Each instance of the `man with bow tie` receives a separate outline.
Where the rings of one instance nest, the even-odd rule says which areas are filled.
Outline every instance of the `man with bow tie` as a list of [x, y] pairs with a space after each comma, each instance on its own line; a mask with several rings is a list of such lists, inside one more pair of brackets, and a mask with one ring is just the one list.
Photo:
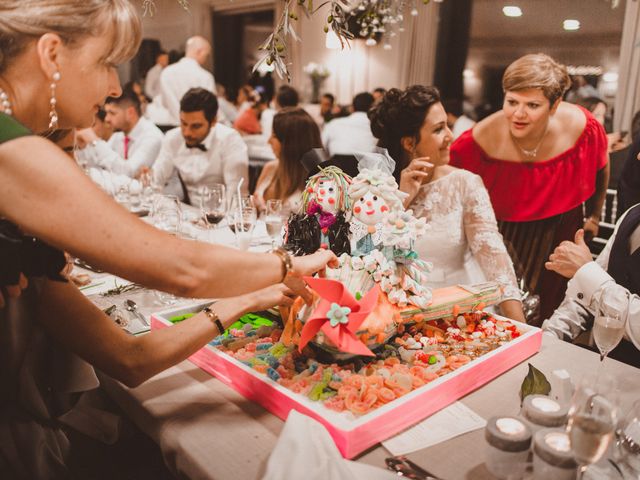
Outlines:
[[570, 279], [564, 300], [551, 317], [543, 323], [542, 329], [562, 339], [572, 340], [593, 325], [594, 316], [600, 308], [603, 297], [614, 300], [625, 320], [625, 335], [619, 346], [612, 351], [608, 356], [640, 368], [640, 204], [636, 204], [621, 217], [612, 236], [596, 261], [592, 260], [591, 254], [584, 241], [584, 231], [580, 230], [576, 233], [575, 242], [563, 241], [549, 258], [546, 267]]
[[200, 88], [192, 88], [182, 98], [180, 104], [180, 127], [167, 131], [158, 157], [153, 168], [153, 179], [155, 184], [164, 185], [176, 171], [183, 187], [184, 201], [195, 206], [199, 205], [201, 187], [219, 183], [225, 184], [229, 193], [235, 192], [237, 185], [241, 178], [245, 179], [243, 186], [248, 186], [248, 159], [247, 148], [238, 132], [216, 121], [218, 102], [216, 96], [210, 91]]

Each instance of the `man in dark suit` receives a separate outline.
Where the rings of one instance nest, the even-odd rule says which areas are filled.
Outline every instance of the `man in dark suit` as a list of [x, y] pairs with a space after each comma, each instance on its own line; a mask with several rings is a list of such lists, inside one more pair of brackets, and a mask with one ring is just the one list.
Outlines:
[[590, 251], [584, 241], [584, 231], [580, 230], [576, 233], [575, 242], [563, 241], [549, 257], [546, 267], [570, 279], [563, 302], [548, 320], [543, 323], [542, 329], [564, 340], [573, 340], [582, 332], [592, 327], [595, 315], [598, 311], [604, 296], [614, 300], [625, 320], [625, 335], [619, 346], [612, 351], [609, 356], [640, 368], [640, 204], [636, 204], [621, 217], [612, 236], [597, 260], [593, 261]]

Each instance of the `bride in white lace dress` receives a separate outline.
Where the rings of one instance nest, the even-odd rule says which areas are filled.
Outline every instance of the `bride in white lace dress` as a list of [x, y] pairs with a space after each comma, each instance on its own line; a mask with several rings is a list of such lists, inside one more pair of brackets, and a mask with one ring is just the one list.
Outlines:
[[488, 194], [480, 177], [470, 172], [449, 166], [449, 147], [453, 138], [446, 122], [447, 118], [436, 88], [417, 85], [404, 90], [391, 89], [369, 113], [373, 133], [380, 140], [379, 146], [386, 148], [396, 163], [395, 177], [399, 178], [400, 188], [408, 194], [404, 207], [413, 209], [415, 217], [424, 217], [430, 227], [425, 235], [419, 239], [416, 249], [420, 257], [432, 262], [434, 266], [429, 285], [435, 288], [453, 285], [495, 281], [503, 288], [499, 305], [502, 315], [521, 321], [525, 321], [513, 266], [498, 228]]

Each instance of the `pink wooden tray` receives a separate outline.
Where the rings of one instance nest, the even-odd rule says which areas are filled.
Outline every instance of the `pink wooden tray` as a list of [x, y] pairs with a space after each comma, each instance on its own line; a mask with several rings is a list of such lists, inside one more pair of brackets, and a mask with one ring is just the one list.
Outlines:
[[[541, 329], [518, 323], [521, 336], [452, 372], [413, 391], [365, 415], [357, 417], [348, 412], [339, 413], [328, 409], [320, 402], [315, 402], [300, 394], [295, 393], [210, 345], [204, 347], [188, 359], [195, 364], [247, 398], [258, 403], [275, 415], [285, 420], [290, 410], [294, 409], [319, 421], [327, 428], [344, 458], [352, 458], [372, 446], [408, 428], [485, 384], [538, 352], [541, 344]], [[160, 312], [151, 316], [152, 329], [166, 328], [172, 325], [168, 318], [202, 310], [202, 305], [194, 308]]]

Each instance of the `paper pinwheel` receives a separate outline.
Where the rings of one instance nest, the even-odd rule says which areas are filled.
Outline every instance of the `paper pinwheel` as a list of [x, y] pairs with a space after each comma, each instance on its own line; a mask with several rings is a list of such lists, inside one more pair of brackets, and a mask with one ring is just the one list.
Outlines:
[[305, 277], [305, 281], [320, 297], [320, 301], [302, 329], [299, 345], [300, 351], [320, 331], [341, 351], [361, 355], [375, 356], [372, 352], [363, 344], [356, 334], [361, 325], [376, 306], [380, 290], [377, 284], [359, 301], [355, 300], [341, 282], [322, 278]]

